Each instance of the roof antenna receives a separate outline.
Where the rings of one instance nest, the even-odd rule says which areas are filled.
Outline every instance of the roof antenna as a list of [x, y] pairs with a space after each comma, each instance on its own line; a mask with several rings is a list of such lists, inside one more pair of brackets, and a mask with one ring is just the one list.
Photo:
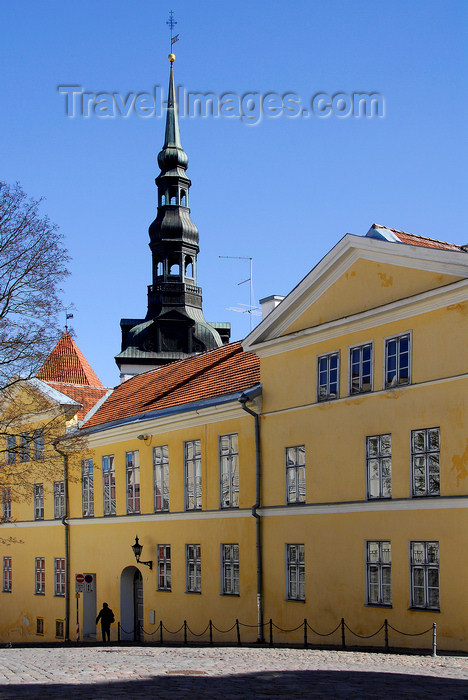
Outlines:
[[[250, 331], [252, 331], [253, 322], [252, 315], [260, 315], [258, 309], [260, 308], [252, 304], [253, 298], [253, 258], [246, 256], [226, 256], [220, 255], [219, 258], [229, 259], [244, 260], [248, 260], [250, 264], [250, 276], [246, 279], [238, 283], [238, 287], [239, 286], [249, 281], [250, 292], [249, 299], [249, 304], [246, 309], [242, 309], [231, 307], [228, 308], [228, 310], [244, 313], [248, 313], [250, 318]], [[239, 306], [245, 306], [247, 305], [241, 304]]]

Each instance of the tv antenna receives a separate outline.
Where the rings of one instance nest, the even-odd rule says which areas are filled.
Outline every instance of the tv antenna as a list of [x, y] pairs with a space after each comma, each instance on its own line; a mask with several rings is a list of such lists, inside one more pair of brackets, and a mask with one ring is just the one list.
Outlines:
[[230, 307], [227, 309], [241, 313], [248, 313], [250, 318], [250, 331], [252, 331], [253, 324], [252, 315], [260, 315], [259, 307], [252, 305], [253, 297], [253, 258], [246, 256], [226, 256], [220, 255], [218, 258], [240, 260], [249, 260], [249, 266], [250, 274], [248, 278], [238, 283], [238, 286], [249, 282], [249, 305], [241, 304], [238, 305], [245, 308]]

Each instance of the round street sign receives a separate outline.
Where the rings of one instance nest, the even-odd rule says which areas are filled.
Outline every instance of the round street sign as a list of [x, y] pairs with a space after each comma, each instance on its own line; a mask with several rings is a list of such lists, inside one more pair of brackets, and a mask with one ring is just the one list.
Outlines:
[[76, 574], [75, 579], [77, 584], [78, 583], [84, 583], [85, 579], [84, 575], [82, 574]]
[[90, 574], [88, 574], [84, 576], [84, 581], [87, 583], [92, 583], [93, 581], [93, 576]]

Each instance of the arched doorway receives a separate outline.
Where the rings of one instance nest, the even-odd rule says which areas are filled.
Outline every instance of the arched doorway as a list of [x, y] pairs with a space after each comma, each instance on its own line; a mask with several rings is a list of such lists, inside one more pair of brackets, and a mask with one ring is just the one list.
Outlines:
[[120, 586], [120, 608], [121, 630], [121, 639], [138, 641], [141, 637], [140, 631], [143, 625], [143, 582], [141, 572], [135, 566], [128, 566], [122, 572]]

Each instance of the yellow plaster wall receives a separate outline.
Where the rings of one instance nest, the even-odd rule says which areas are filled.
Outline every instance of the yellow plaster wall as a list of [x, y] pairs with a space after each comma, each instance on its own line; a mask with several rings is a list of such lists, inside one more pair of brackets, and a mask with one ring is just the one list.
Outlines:
[[319, 299], [297, 318], [281, 335], [285, 335], [370, 309], [455, 282], [461, 278], [450, 275], [435, 273], [359, 259], [350, 266], [348, 270], [321, 295]]

